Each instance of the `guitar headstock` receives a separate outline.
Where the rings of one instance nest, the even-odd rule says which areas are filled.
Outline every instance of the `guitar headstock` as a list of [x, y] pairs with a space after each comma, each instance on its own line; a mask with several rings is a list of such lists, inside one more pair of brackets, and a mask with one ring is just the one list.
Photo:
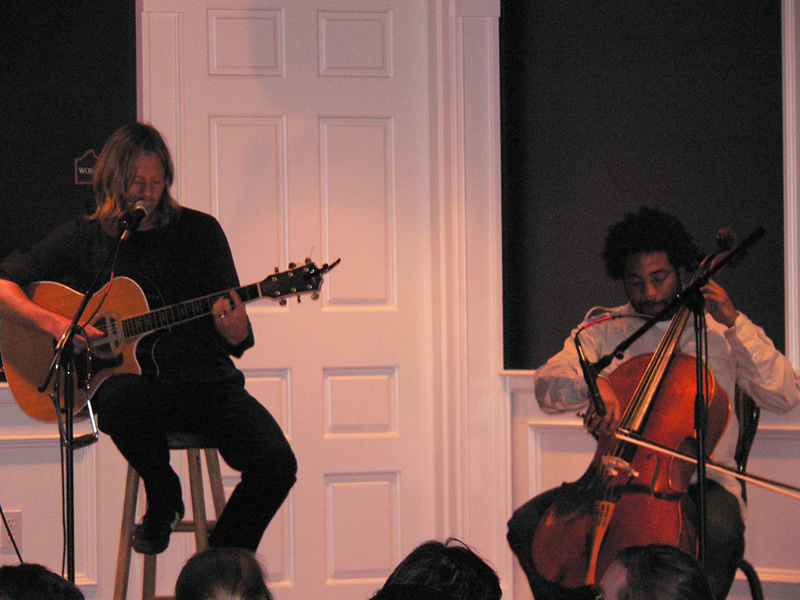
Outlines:
[[290, 263], [288, 270], [280, 272], [277, 267], [274, 274], [261, 281], [259, 285], [262, 297], [268, 297], [279, 300], [283, 305], [288, 297], [297, 296], [299, 301], [302, 294], [310, 293], [313, 300], [319, 299], [319, 290], [323, 281], [323, 275], [329, 271], [339, 263], [341, 259], [338, 259], [330, 265], [325, 264], [320, 268], [308, 257], [303, 264], [299, 266], [295, 263]]

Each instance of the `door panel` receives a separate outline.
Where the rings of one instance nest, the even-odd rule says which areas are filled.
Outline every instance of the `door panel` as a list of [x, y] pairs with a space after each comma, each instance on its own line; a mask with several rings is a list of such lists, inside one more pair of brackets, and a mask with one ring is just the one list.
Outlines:
[[[311, 257], [317, 264], [342, 262], [326, 275], [319, 301], [262, 302], [248, 305], [257, 343], [240, 361], [251, 391], [273, 412], [289, 437], [299, 460], [298, 482], [258, 549], [267, 567], [272, 587], [279, 598], [367, 598], [408, 550], [434, 532], [431, 274], [431, 207], [428, 165], [426, 2], [344, 2], [294, 1], [278, 8], [253, 9], [250, 2], [205, 3], [192, 0], [144, 1], [142, 115], [165, 133], [175, 156], [178, 173], [176, 192], [182, 204], [215, 214], [228, 234], [242, 282], [260, 281], [271, 270]], [[236, 484], [236, 473], [226, 470], [228, 491]]]

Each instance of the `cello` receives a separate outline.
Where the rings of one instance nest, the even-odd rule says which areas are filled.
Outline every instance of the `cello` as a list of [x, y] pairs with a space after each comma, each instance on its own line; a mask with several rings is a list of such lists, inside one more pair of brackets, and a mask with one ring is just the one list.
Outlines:
[[[698, 373], [696, 357], [676, 351], [681, 335], [692, 312], [686, 305], [680, 304], [655, 352], [637, 356], [619, 365], [607, 379], [619, 399], [622, 412], [619, 429], [625, 432], [627, 440], [613, 434], [599, 434], [596, 452], [586, 472], [577, 482], [563, 485], [558, 496], [536, 527], [532, 548], [533, 564], [544, 578], [566, 588], [596, 583], [620, 551], [627, 546], [661, 543], [675, 546], [694, 556], [698, 554], [697, 534], [684, 509], [688, 488], [694, 469], [688, 462], [634, 442], [643, 439], [687, 456], [698, 456], [694, 424], [696, 385]], [[709, 451], [715, 447], [728, 424], [730, 403], [724, 390], [717, 385], [711, 372], [703, 364], [702, 377], [706, 394], [706, 421], [704, 447]], [[695, 285], [709, 276], [729, 253], [719, 252], [705, 258], [691, 281]]]

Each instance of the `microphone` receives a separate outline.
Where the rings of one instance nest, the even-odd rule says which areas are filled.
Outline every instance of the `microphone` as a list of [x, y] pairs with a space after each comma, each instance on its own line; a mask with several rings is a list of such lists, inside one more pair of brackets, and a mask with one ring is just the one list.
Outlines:
[[123, 222], [125, 223], [125, 229], [121, 238], [122, 241], [128, 236], [129, 232], [134, 231], [138, 228], [141, 222], [147, 217], [148, 213], [147, 209], [143, 201], [139, 201], [134, 206], [133, 210], [128, 213]]

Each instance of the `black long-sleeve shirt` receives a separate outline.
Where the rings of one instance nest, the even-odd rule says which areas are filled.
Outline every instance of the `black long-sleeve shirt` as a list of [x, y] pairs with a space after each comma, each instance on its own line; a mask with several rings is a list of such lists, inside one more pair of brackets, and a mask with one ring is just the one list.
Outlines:
[[[183, 208], [176, 218], [166, 225], [149, 230], [133, 232], [121, 245], [113, 269], [115, 277], [127, 276], [138, 283], [147, 297], [150, 309], [194, 299], [238, 287], [239, 281], [227, 239], [219, 223], [211, 216], [195, 210]], [[96, 220], [79, 219], [60, 226], [25, 254], [11, 254], [0, 265], [0, 278], [11, 280], [23, 287], [37, 281], [55, 281], [66, 285], [82, 293], [91, 287], [93, 294], [107, 283], [111, 274], [111, 265], [103, 266], [117, 240], [105, 234]], [[152, 353], [159, 370], [159, 379], [166, 383], [226, 381], [237, 373], [230, 356], [239, 356], [254, 343], [252, 331], [246, 340], [234, 348], [217, 331], [211, 316], [206, 316], [154, 334], [159, 336]]]

